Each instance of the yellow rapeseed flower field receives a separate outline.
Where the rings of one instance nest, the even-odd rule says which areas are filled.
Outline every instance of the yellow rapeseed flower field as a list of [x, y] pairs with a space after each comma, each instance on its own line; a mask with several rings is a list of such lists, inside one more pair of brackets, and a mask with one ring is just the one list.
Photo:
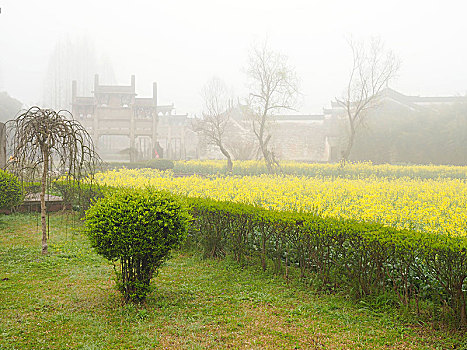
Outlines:
[[325, 217], [335, 217], [352, 219], [370, 222], [378, 222], [389, 226], [443, 234], [467, 235], [467, 188], [465, 180], [457, 179], [418, 180], [405, 177], [395, 179], [371, 177], [352, 179], [342, 178], [262, 175], [256, 176], [205, 177], [197, 176], [175, 177], [169, 172], [161, 172], [151, 169], [120, 169], [97, 174], [97, 179], [100, 183], [115, 186], [125, 186], [138, 187], [153, 186], [182, 195], [204, 197], [252, 204], [272, 209], [313, 212]]
[[[280, 165], [283, 173], [291, 175], [352, 177], [353, 178], [374, 176], [395, 178], [404, 177], [427, 179], [448, 178], [467, 179], [467, 166], [427, 165], [415, 165], [407, 166], [399, 165], [381, 164], [375, 165], [370, 162], [365, 162], [347, 163], [343, 169], [339, 163], [308, 163], [292, 161], [281, 161]], [[225, 174], [226, 170], [226, 164], [225, 160], [190, 160], [175, 162], [175, 171], [185, 173], [212, 174]], [[235, 161], [233, 171], [235, 175], [258, 175], [268, 172], [264, 161], [250, 160], [247, 161]]]

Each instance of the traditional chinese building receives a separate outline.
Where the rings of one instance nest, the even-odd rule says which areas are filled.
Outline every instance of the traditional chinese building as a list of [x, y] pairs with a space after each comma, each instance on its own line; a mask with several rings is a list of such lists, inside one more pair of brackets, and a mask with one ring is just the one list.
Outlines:
[[[186, 115], [174, 115], [174, 105], [158, 105], [157, 96], [157, 84], [153, 82], [153, 97], [137, 97], [135, 86], [135, 75], [131, 76], [131, 85], [100, 85], [99, 76], [95, 75], [93, 96], [77, 96], [77, 81], [72, 82], [72, 112], [75, 118], [82, 123], [92, 137], [98, 152], [105, 161], [131, 161], [161, 157], [164, 152], [164, 148], [158, 141], [158, 126], [160, 118], [165, 119], [175, 119], [186, 118]], [[168, 145], [174, 143], [169, 134], [169, 139], [164, 138]]]

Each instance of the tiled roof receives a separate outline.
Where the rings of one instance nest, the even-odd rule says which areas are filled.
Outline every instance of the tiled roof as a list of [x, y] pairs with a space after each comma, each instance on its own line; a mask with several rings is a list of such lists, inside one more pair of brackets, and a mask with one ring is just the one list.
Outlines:
[[135, 101], [134, 105], [140, 107], [155, 107], [153, 98], [136, 98]]
[[157, 108], [159, 112], [164, 112], [162, 113], [170, 112], [174, 109], [174, 105], [173, 104], [171, 105], [158, 105]]
[[324, 115], [274, 115], [273, 118], [274, 119], [278, 121], [303, 121], [318, 120], [322, 120], [324, 119]]
[[[381, 98], [389, 98], [394, 100], [400, 103], [408, 106], [412, 108], [416, 108], [422, 105], [463, 102], [467, 102], [467, 97], [463, 96], [413, 96], [405, 95], [397, 91], [390, 88], [387, 88], [381, 91]], [[337, 101], [331, 101], [331, 108], [342, 108]]]
[[94, 97], [76, 97], [74, 103], [72, 104], [81, 105], [92, 105], [96, 102], [95, 101]]
[[94, 93], [123, 93], [132, 94], [136, 95], [133, 87], [131, 86], [124, 86], [104, 85], [99, 85], [95, 87]]

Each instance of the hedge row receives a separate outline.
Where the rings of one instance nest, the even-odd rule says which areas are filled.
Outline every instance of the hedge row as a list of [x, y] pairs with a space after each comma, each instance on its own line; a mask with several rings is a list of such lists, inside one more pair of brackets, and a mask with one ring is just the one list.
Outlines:
[[93, 200], [104, 197], [104, 192], [114, 190], [114, 188], [93, 183], [89, 184], [72, 181], [57, 180], [52, 183], [53, 191], [60, 195], [66, 205], [70, 205], [72, 209], [79, 212], [81, 216], [84, 216], [86, 210], [90, 207]]
[[21, 204], [23, 195], [21, 185], [16, 176], [8, 172], [4, 171], [0, 169], [0, 209], [8, 209], [15, 206]]
[[174, 163], [172, 160], [164, 159], [153, 159], [149, 160], [136, 162], [111, 162], [103, 163], [102, 166], [103, 170], [109, 170], [121, 168], [133, 169], [148, 168], [155, 169], [163, 171], [170, 170], [174, 168]]
[[[274, 272], [288, 277], [290, 270], [299, 271], [300, 277], [322, 290], [343, 291], [358, 299], [370, 296], [393, 295], [396, 299], [395, 303], [424, 314], [429, 318], [459, 327], [467, 327], [466, 307], [467, 291], [467, 238], [394, 229], [380, 225], [332, 218], [323, 218], [312, 214], [269, 210], [249, 205], [198, 198], [185, 198], [194, 219], [189, 232], [187, 245], [201, 248], [207, 257], [223, 257], [230, 254], [240, 263], [257, 263], [264, 269], [273, 268]], [[84, 202], [102, 195], [102, 191], [111, 189], [90, 186], [80, 198]], [[89, 203], [80, 202], [79, 207], [88, 207]], [[66, 197], [74, 200], [76, 205], [77, 196]]]
[[357, 298], [390, 293], [397, 296], [400, 305], [420, 311], [421, 302], [424, 310], [428, 309], [431, 317], [461, 327], [467, 327], [466, 308], [467, 284], [467, 239], [388, 228], [380, 225], [328, 218], [303, 213], [271, 211], [247, 205], [196, 198], [187, 200], [190, 204], [194, 221], [189, 235], [191, 243], [202, 247], [206, 256], [221, 257], [230, 254], [239, 262], [256, 261], [265, 269], [270, 266], [278, 273], [287, 275], [290, 267], [299, 268], [301, 278], [310, 279], [322, 289], [347, 291]]

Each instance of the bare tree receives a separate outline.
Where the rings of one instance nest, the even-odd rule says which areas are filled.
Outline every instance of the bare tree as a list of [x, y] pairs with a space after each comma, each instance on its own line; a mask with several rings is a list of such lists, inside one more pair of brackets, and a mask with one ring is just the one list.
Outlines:
[[203, 118], [195, 121], [192, 126], [193, 130], [206, 139], [208, 143], [216, 146], [227, 159], [227, 172], [231, 173], [233, 169], [233, 164], [231, 155], [225, 144], [226, 128], [230, 119], [229, 93], [225, 83], [220, 79], [215, 77], [207, 82], [202, 91], [202, 96], [204, 105]]
[[232, 154], [236, 160], [250, 160], [254, 159], [255, 155], [257, 154], [258, 148], [255, 140], [247, 137], [239, 137], [234, 139], [232, 138], [230, 139], [228, 144]]
[[368, 43], [349, 40], [349, 44], [352, 51], [353, 63], [345, 93], [341, 99], [336, 99], [338, 104], [344, 109], [348, 128], [348, 139], [345, 148], [342, 152], [342, 159], [343, 165], [348, 160], [354, 143], [356, 134], [361, 126], [363, 125], [368, 111], [376, 107], [380, 99], [382, 90], [386, 87], [390, 81], [396, 77], [400, 66], [400, 61], [391, 50], [387, 50], [379, 38], [372, 38]]
[[294, 68], [289, 65], [287, 61], [287, 57], [271, 50], [266, 42], [259, 46], [255, 46], [250, 52], [248, 65], [246, 70], [249, 80], [249, 86], [250, 90], [248, 103], [252, 113], [252, 123], [253, 131], [259, 143], [259, 147], [266, 164], [269, 173], [274, 173], [279, 164], [274, 154], [269, 145], [272, 136], [269, 129], [269, 124], [274, 115], [283, 110], [291, 110], [296, 102], [298, 94], [298, 80]]
[[41, 182], [40, 200], [41, 204], [42, 248], [42, 254], [48, 254], [47, 239], [46, 208], [45, 197], [46, 189], [52, 175], [63, 176], [65, 180], [75, 183], [85, 177], [92, 176], [100, 159], [94, 150], [93, 142], [90, 136], [81, 124], [73, 119], [71, 113], [64, 111], [55, 112], [49, 109], [42, 109], [38, 107], [32, 107], [13, 120], [7, 122], [8, 128], [8, 138], [10, 143], [11, 157], [8, 167], [21, 178], [27, 177], [30, 182], [38, 178]]

